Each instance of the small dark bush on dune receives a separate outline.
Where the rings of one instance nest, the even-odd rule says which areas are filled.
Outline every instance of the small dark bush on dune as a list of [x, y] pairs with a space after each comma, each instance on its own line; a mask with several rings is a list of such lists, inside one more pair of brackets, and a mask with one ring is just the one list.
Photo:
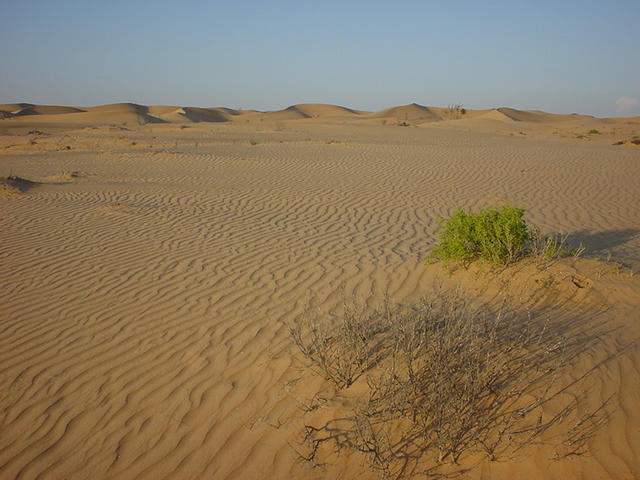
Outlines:
[[0, 176], [0, 191], [6, 195], [13, 196], [25, 192], [39, 183], [11, 174], [8, 177]]

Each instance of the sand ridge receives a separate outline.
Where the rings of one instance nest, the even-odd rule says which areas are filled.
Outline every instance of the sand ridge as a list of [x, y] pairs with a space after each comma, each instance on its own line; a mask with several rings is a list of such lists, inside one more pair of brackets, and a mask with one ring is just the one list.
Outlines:
[[284, 122], [297, 122], [356, 125], [361, 124], [429, 128], [444, 128], [475, 132], [496, 133], [513, 136], [562, 139], [583, 142], [606, 143], [621, 146], [634, 147], [640, 145], [640, 121], [639, 117], [619, 118], [600, 118], [575, 114], [552, 114], [536, 110], [521, 110], [505, 107], [486, 110], [463, 109], [461, 105], [445, 107], [428, 107], [416, 103], [384, 109], [376, 112], [357, 110], [341, 106], [322, 104], [300, 104], [274, 111], [241, 110], [221, 107], [148, 106], [131, 103], [121, 103], [91, 107], [68, 107], [21, 103], [0, 105], [0, 133], [20, 132], [25, 133], [36, 128], [63, 130], [82, 128], [99, 128], [107, 125], [136, 129], [147, 124], [166, 124], [184, 126], [202, 123], [259, 123], [265, 126], [276, 124], [278, 129], [282, 129]]
[[[387, 294], [399, 302], [427, 292], [441, 275], [439, 267], [425, 267], [423, 260], [434, 242], [438, 219], [458, 208], [490, 207], [510, 202], [527, 207], [527, 220], [548, 232], [561, 231], [588, 245], [587, 263], [561, 264], [551, 297], [538, 290], [537, 305], [562, 300], [563, 318], [584, 318], [585, 324], [613, 324], [619, 329], [583, 356], [572, 375], [600, 362], [637, 337], [638, 276], [631, 273], [640, 267], [639, 150], [605, 142], [562, 139], [530, 126], [527, 135], [482, 130], [475, 119], [432, 122], [415, 128], [367, 123], [362, 112], [347, 112], [336, 122], [321, 117], [343, 111], [310, 104], [265, 120], [238, 121], [261, 112], [217, 111], [232, 121], [186, 121], [190, 109], [122, 104], [84, 112], [36, 115], [44, 120], [35, 134], [8, 129], [0, 138], [2, 175], [15, 175], [41, 183], [15, 197], [0, 199], [0, 286], [0, 476], [11, 478], [355, 478], [378, 478], [358, 455], [344, 455], [322, 468], [313, 468], [296, 454], [306, 418], [301, 409], [319, 392], [332, 402], [341, 400], [305, 363], [289, 338], [287, 323], [294, 320], [312, 297], [323, 312], [340, 312], [343, 292], [373, 307]], [[527, 460], [479, 465], [469, 478], [634, 478], [640, 474], [637, 433], [640, 420], [633, 405], [640, 392], [638, 349], [606, 363], [589, 381], [590, 396], [615, 399], [611, 420], [590, 445], [590, 455], [549, 464], [546, 448], [531, 451]], [[77, 123], [61, 131], [46, 126], [52, 118], [94, 114], [100, 125]], [[458, 273], [448, 281], [491, 292], [483, 273]], [[175, 122], [129, 123], [146, 115], [155, 117], [178, 115]], [[16, 118], [0, 121], [0, 132], [6, 124], [24, 121]], [[607, 261], [609, 253], [622, 267]], [[535, 275], [520, 273], [534, 283]], [[128, 123], [109, 125], [116, 118]], [[533, 288], [519, 281], [527, 293]]]

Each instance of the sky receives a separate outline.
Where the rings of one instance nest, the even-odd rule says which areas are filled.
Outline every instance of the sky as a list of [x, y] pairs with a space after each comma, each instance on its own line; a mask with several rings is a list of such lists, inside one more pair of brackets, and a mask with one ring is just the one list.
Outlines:
[[461, 104], [470, 109], [506, 106], [560, 113], [583, 113], [601, 117], [640, 115], [640, 10], [638, 0], [580, 1], [369, 1], [188, 1], [0, 0], [0, 103], [19, 102], [87, 106], [128, 101], [148, 105], [213, 106], [274, 110], [300, 103], [326, 103], [373, 111], [414, 102], [430, 106]]

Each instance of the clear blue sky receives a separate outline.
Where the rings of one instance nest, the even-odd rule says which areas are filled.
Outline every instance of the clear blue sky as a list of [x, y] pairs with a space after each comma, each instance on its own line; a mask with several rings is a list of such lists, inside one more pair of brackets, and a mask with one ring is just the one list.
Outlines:
[[469, 108], [510, 107], [540, 109], [556, 113], [585, 113], [599, 116], [640, 115], [640, 4], [638, 0], [582, 1], [339, 1], [150, 1], [0, 0], [0, 103], [23, 102], [88, 106], [122, 101], [190, 106], [223, 106], [235, 108], [277, 109], [301, 102], [332, 103], [371, 111], [412, 102], [436, 106], [461, 103]]

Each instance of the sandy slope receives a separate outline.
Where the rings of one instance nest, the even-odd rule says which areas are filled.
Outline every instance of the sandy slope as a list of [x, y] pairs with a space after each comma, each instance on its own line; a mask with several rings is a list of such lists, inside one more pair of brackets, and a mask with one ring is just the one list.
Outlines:
[[430, 122], [444, 119], [433, 110], [427, 107], [413, 103], [408, 105], [386, 109], [373, 115], [373, 117], [393, 120], [394, 122], [419, 123]]
[[[322, 311], [339, 311], [343, 291], [374, 306], [386, 292], [399, 301], [427, 292], [440, 271], [421, 262], [434, 242], [437, 219], [460, 207], [486, 207], [511, 202], [527, 207], [527, 219], [547, 231], [562, 231], [585, 243], [593, 260], [560, 265], [553, 289], [540, 291], [539, 273], [514, 273], [506, 278], [509, 293], [537, 308], [554, 306], [558, 321], [580, 322], [587, 329], [603, 325], [618, 328], [585, 351], [565, 375], [580, 375], [639, 337], [640, 277], [628, 271], [640, 268], [640, 150], [594, 141], [561, 139], [541, 129], [522, 135], [466, 130], [492, 128], [477, 119], [431, 123], [422, 128], [338, 124], [306, 118], [337, 110], [301, 105], [257, 123], [237, 120], [257, 113], [220, 111], [233, 121], [192, 123], [108, 126], [114, 116], [187, 116], [189, 110], [123, 105], [77, 113], [44, 114], [39, 117], [93, 115], [107, 125], [60, 131], [43, 126], [31, 135], [9, 127], [1, 138], [0, 176], [17, 175], [40, 183], [0, 200], [0, 445], [0, 478], [212, 478], [221, 479], [304, 478], [377, 478], [360, 456], [345, 454], [316, 469], [296, 456], [305, 422], [315, 420], [301, 409], [319, 392], [335, 402], [342, 398], [308, 368], [288, 337], [288, 326], [312, 295]], [[504, 463], [480, 463], [468, 478], [637, 478], [640, 474], [640, 415], [640, 352], [635, 348], [597, 368], [584, 386], [592, 403], [615, 394], [610, 420], [590, 444], [590, 455], [551, 463], [545, 445]], [[500, 280], [464, 271], [449, 279], [490, 298], [498, 291]], [[620, 270], [605, 260], [609, 252], [626, 267]], [[348, 111], [343, 118], [367, 115]]]

